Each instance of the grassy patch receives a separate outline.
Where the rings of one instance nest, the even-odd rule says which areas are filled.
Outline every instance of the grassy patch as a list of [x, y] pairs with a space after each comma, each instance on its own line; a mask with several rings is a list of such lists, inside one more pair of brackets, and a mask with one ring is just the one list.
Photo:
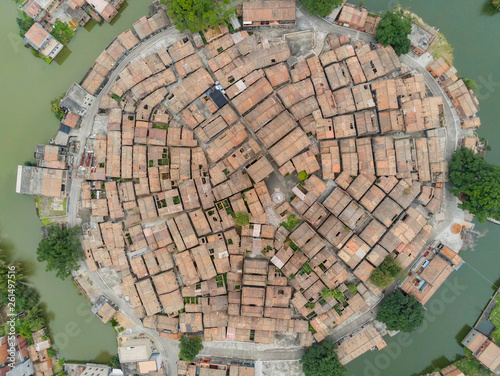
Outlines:
[[118, 103], [120, 103], [122, 99], [121, 97], [114, 93], [110, 96]]
[[38, 211], [39, 217], [43, 220], [48, 218], [64, 216], [66, 215], [66, 210], [67, 200], [66, 198], [62, 199], [42, 196], [37, 196]]
[[[442, 57], [451, 67], [453, 64], [453, 49], [444, 36], [441, 32], [437, 32], [436, 37], [427, 51], [436, 59]], [[424, 29], [428, 27], [432, 28], [432, 26], [426, 24], [424, 20], [416, 15], [409, 10], [398, 6], [394, 9], [398, 10], [402, 10], [404, 12], [404, 16], [409, 19], [414, 23], [420, 26]]]
[[51, 220], [49, 219], [41, 219], [42, 223], [46, 226], [48, 226], [52, 224]]
[[239, 227], [245, 226], [249, 224], [250, 216], [247, 212], [242, 211], [238, 211], [240, 212], [235, 213], [235, 222]]
[[351, 283], [347, 285], [348, 290], [350, 291], [352, 295], [356, 295], [357, 293], [357, 289], [355, 284]]
[[292, 241], [290, 241], [289, 243], [290, 249], [291, 247], [294, 251], [299, 252], [302, 250]]
[[302, 269], [305, 273], [309, 275], [310, 273], [311, 275], [312, 269], [308, 263], [305, 263], [302, 267]]
[[309, 322], [309, 331], [311, 331], [313, 335], [314, 333], [315, 335], [316, 331]]
[[500, 346], [500, 294], [496, 299], [496, 304], [494, 308], [491, 312], [489, 318], [489, 319], [493, 324], [495, 326], [495, 330], [492, 332], [491, 337], [496, 344]]
[[75, 31], [70, 28], [69, 25], [58, 20], [54, 26], [53, 31], [52, 29], [51, 35], [55, 37], [58, 41], [65, 45], [69, 43], [73, 36], [75, 32]]
[[465, 348], [464, 349], [465, 356], [453, 364], [458, 368], [465, 374], [469, 376], [489, 376], [494, 374], [480, 364], [478, 360], [474, 358], [471, 351]]
[[301, 221], [300, 218], [296, 218], [296, 216], [295, 214], [291, 214], [287, 219], [286, 221], [280, 223], [280, 225], [287, 229], [288, 231], [292, 231], [300, 222]]
[[153, 128], [159, 129], [168, 130], [168, 125], [166, 124], [155, 124], [154, 123]]
[[453, 49], [442, 33], [438, 33], [435, 39], [427, 51], [435, 58], [442, 57], [450, 66], [453, 65]]

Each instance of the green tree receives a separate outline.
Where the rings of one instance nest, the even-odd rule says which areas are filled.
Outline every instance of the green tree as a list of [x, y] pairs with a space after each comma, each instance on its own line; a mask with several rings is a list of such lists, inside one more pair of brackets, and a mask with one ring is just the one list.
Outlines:
[[453, 186], [451, 192], [461, 200], [459, 207], [475, 215], [477, 220], [482, 223], [488, 218], [492, 218], [500, 220], [500, 166], [490, 164], [482, 157], [469, 149], [463, 148], [454, 152], [449, 166], [450, 176], [450, 181]]
[[24, 316], [24, 320], [28, 321], [29, 322], [31, 331], [33, 332], [37, 331], [41, 329], [46, 326], [45, 320], [42, 315], [43, 315], [43, 312], [41, 308], [37, 305], [28, 310]]
[[185, 335], [180, 338], [179, 342], [179, 346], [180, 350], [179, 355], [180, 359], [187, 361], [193, 361], [197, 355], [203, 348], [202, 340], [201, 337], [189, 337]]
[[413, 295], [405, 295], [399, 290], [386, 297], [380, 306], [380, 309], [377, 315], [377, 320], [386, 324], [388, 330], [400, 330], [404, 332], [411, 332], [423, 324], [424, 316], [424, 309], [421, 303], [419, 303]]
[[19, 34], [22, 38], [35, 22], [34, 20], [27, 15], [24, 11], [20, 11], [20, 12], [19, 16], [15, 19], [19, 27]]
[[458, 77], [461, 78], [466, 86], [469, 90], [473, 90], [473, 91], [477, 89], [478, 85], [475, 81], [466, 77], [460, 76]]
[[300, 222], [301, 220], [300, 218], [296, 218], [296, 216], [295, 214], [291, 214], [287, 219], [287, 220], [280, 223], [280, 225], [287, 229], [288, 231], [292, 231]]
[[119, 356], [117, 355], [115, 355], [108, 363], [109, 366], [116, 369], [116, 368], [120, 368], [120, 363]]
[[395, 12], [391, 11], [387, 11], [383, 16], [378, 25], [376, 31], [376, 35], [375, 35], [377, 42], [381, 43], [385, 46], [391, 45], [397, 54], [398, 55], [406, 54], [410, 51], [411, 43], [408, 37], [410, 34], [412, 29], [411, 22], [408, 18], [403, 17], [403, 13], [400, 11]]
[[317, 15], [321, 17], [325, 17], [331, 14], [333, 10], [342, 4], [342, 0], [300, 0], [300, 2], [309, 12]]
[[231, 1], [227, 0], [214, 1], [212, 0], [167, 0], [163, 2], [167, 6], [168, 14], [176, 28], [182, 32], [187, 29], [191, 32], [198, 32], [208, 28], [222, 24], [226, 24], [229, 16], [235, 12], [235, 7], [228, 7]]
[[16, 331], [23, 337], [26, 338], [30, 338], [32, 334], [31, 326], [29, 321], [25, 320], [21, 320], [20, 323], [20, 324]]
[[249, 224], [250, 217], [248, 213], [243, 211], [240, 211], [236, 213], [234, 218], [237, 225], [241, 227]]
[[309, 176], [306, 171], [300, 171], [298, 174], [298, 179], [302, 181], [305, 181]]
[[320, 293], [323, 299], [334, 298], [339, 302], [344, 302], [347, 298], [343, 292], [338, 289], [335, 289], [331, 290], [327, 287], [325, 287]]
[[55, 98], [50, 102], [51, 106], [51, 110], [56, 118], [60, 121], [64, 118], [65, 112], [59, 105], [61, 100], [62, 100], [63, 96], [61, 96], [56, 98]]
[[335, 352], [336, 346], [333, 341], [327, 340], [319, 344], [315, 342], [312, 347], [308, 348], [300, 361], [305, 376], [341, 376], [345, 374], [346, 369], [339, 361]]
[[56, 277], [63, 279], [69, 276], [73, 270], [77, 270], [79, 266], [79, 261], [84, 259], [83, 252], [79, 251], [80, 245], [79, 235], [81, 230], [78, 226], [68, 229], [63, 229], [57, 225], [53, 225], [48, 228], [48, 236], [39, 243], [37, 251], [37, 260], [40, 262], [47, 262], [46, 271], [56, 270]]
[[[37, 291], [33, 287], [29, 285], [24, 273], [24, 269], [20, 263], [15, 263], [8, 260], [6, 255], [0, 246], [0, 308], [8, 304], [9, 302], [9, 291], [8, 281], [15, 282], [14, 284], [16, 287], [14, 292], [16, 305], [16, 313], [21, 313], [31, 309], [37, 305], [39, 301], [39, 296]], [[15, 271], [13, 279], [9, 272], [9, 271]]]
[[376, 268], [372, 272], [370, 276], [370, 281], [375, 285], [381, 288], [385, 288], [392, 284], [396, 276], [401, 272], [401, 268], [391, 256], [387, 256], [381, 264]]
[[491, 5], [498, 11], [500, 11], [500, 0], [491, 0]]

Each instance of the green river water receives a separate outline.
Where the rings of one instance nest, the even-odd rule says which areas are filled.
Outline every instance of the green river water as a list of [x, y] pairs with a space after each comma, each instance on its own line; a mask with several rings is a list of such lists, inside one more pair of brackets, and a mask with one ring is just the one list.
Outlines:
[[[15, 4], [8, 0], [1, 0], [0, 5], [0, 130], [0, 232], [8, 249], [19, 259], [27, 262], [32, 275], [31, 280], [38, 289], [47, 308], [51, 327], [62, 354], [68, 360], [105, 360], [116, 353], [116, 342], [112, 327], [104, 325], [91, 314], [84, 298], [78, 294], [71, 282], [58, 280], [53, 273], [45, 273], [36, 260], [36, 246], [39, 241], [41, 222], [36, 218], [33, 198], [14, 194], [17, 165], [33, 158], [34, 144], [47, 142], [55, 135], [58, 125], [49, 110], [49, 101], [64, 92], [72, 82], [79, 81], [98, 55], [116, 35], [127, 29], [140, 17], [147, 14], [148, 0], [131, 0], [112, 25], [95, 25], [79, 30], [69, 47], [58, 60], [49, 65], [32, 56], [17, 33]], [[476, 250], [461, 253], [466, 263], [458, 272], [453, 273], [449, 280], [427, 304], [426, 323], [418, 332], [408, 336], [401, 335], [387, 339], [388, 346], [382, 351], [367, 354], [349, 364], [349, 376], [398, 376], [417, 375], [429, 367], [442, 366], [462, 352], [458, 342], [474, 323], [493, 292], [493, 285], [500, 277], [498, 246], [500, 242], [500, 226], [488, 223], [476, 227], [487, 234], [477, 240]], [[477, 92], [481, 107], [480, 116], [483, 124], [478, 134], [488, 139], [492, 149], [487, 158], [498, 163], [500, 158], [500, 132], [497, 128], [498, 109], [500, 102], [500, 14], [492, 17], [486, 13], [483, 0], [402, 0], [401, 4], [415, 12], [430, 24], [440, 28], [454, 48], [455, 64], [461, 75], [474, 79], [479, 85]], [[397, 4], [392, 0], [365, 0], [366, 6], [373, 11], [386, 10]]]

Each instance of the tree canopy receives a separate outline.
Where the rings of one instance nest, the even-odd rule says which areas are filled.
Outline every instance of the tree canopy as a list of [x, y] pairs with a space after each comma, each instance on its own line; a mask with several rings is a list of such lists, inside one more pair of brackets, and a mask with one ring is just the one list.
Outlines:
[[323, 299], [334, 298], [339, 302], [344, 302], [347, 298], [343, 292], [338, 289], [334, 289], [332, 290], [327, 287], [326, 287], [320, 292], [321, 296]]
[[392, 284], [392, 283], [401, 270], [401, 267], [396, 263], [392, 257], [387, 256], [381, 264], [371, 272], [370, 279], [373, 284], [381, 288], [385, 288]]
[[192, 361], [203, 348], [202, 340], [201, 337], [189, 337], [185, 335], [180, 338], [179, 343], [180, 353], [179, 351], [179, 356], [182, 360], [187, 361]]
[[16, 19], [16, 21], [19, 27], [19, 35], [24, 38], [25, 33], [29, 30], [34, 23], [35, 21], [30, 17], [23, 11], [20, 11], [20, 15]]
[[240, 211], [235, 214], [235, 221], [237, 225], [241, 227], [242, 226], [248, 225], [250, 220], [250, 217], [248, 213], [243, 211]]
[[298, 174], [298, 179], [302, 181], [305, 181], [309, 176], [306, 171], [300, 171]]
[[325, 17], [329, 15], [333, 10], [342, 4], [342, 0], [299, 0], [309, 12], [316, 14], [321, 17]]
[[230, 0], [222, 0], [218, 1], [208, 0], [166, 0], [164, 2], [167, 7], [169, 17], [178, 30], [182, 32], [187, 29], [191, 32], [198, 32], [211, 27], [221, 24], [225, 24], [231, 14], [234, 13], [234, 7], [228, 7]]
[[119, 368], [121, 368], [121, 366], [118, 354], [114, 356], [108, 363], [109, 366], [116, 369]]
[[459, 198], [461, 202], [460, 207], [465, 210], [476, 216], [477, 220], [482, 223], [488, 218], [492, 218], [500, 220], [500, 166], [494, 165], [489, 163], [481, 156], [469, 149], [463, 148], [454, 152], [449, 166], [450, 176], [450, 181], [453, 186], [451, 192]]
[[469, 90], [473, 90], [473, 91], [477, 89], [478, 85], [475, 80], [466, 77], [460, 76], [458, 77], [463, 80], [464, 83]]
[[[10, 302], [16, 304], [13, 308], [13, 313], [17, 314], [16, 327], [16, 332], [26, 338], [31, 337], [31, 332], [39, 330], [45, 326], [45, 321], [42, 310], [39, 305], [39, 295], [35, 289], [29, 285], [23, 267], [20, 263], [10, 261], [0, 246], [0, 309], [2, 309]], [[14, 300], [12, 300], [9, 294], [14, 295]]]
[[377, 320], [386, 324], [388, 330], [400, 330], [404, 332], [411, 332], [423, 324], [424, 316], [424, 309], [421, 303], [417, 301], [413, 295], [405, 295], [399, 290], [386, 297], [380, 306], [380, 309], [377, 315]]
[[500, 11], [500, 0], [491, 0], [491, 3], [494, 8], [498, 11]]
[[81, 230], [78, 226], [68, 229], [63, 229], [57, 225], [53, 225], [48, 228], [48, 236], [40, 241], [37, 251], [37, 260], [40, 262], [47, 262], [46, 271], [55, 270], [58, 278], [64, 279], [71, 275], [71, 271], [78, 269], [80, 261], [84, 259], [84, 255], [80, 250], [80, 244], [79, 235]]
[[59, 105], [62, 99], [63, 99], [63, 95], [59, 97], [55, 98], [50, 102], [51, 106], [51, 110], [56, 118], [60, 121], [64, 118], [65, 112]]
[[410, 51], [411, 43], [408, 37], [412, 31], [411, 22], [408, 18], [403, 17], [403, 13], [399, 11], [397, 12], [387, 11], [383, 16], [378, 24], [375, 35], [377, 42], [381, 43], [385, 46], [391, 45], [397, 54], [398, 55], [406, 54]]
[[319, 344], [315, 342], [312, 347], [308, 348], [300, 361], [305, 376], [341, 376], [345, 374], [346, 369], [339, 361], [335, 352], [336, 346], [334, 342], [329, 340], [326, 340]]
[[296, 217], [296, 215], [295, 214], [291, 214], [291, 215], [287, 217], [287, 220], [280, 223], [280, 225], [287, 229], [289, 231], [291, 231], [300, 223], [301, 219]]
[[15, 270], [15, 277], [14, 279], [16, 288], [14, 293], [16, 305], [16, 312], [26, 311], [37, 305], [39, 300], [39, 294], [33, 287], [28, 284], [22, 265], [8, 260], [6, 255], [0, 247], [0, 308], [9, 303], [8, 282], [12, 277], [9, 278], [9, 270]]

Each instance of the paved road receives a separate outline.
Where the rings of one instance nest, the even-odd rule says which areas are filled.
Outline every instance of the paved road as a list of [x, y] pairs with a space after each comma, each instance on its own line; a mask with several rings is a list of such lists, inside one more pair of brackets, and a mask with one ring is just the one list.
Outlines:
[[[99, 108], [99, 104], [103, 95], [107, 94], [118, 75], [128, 63], [136, 58], [163, 38], [179, 34], [177, 30], [172, 27], [155, 35], [141, 44], [121, 61], [117, 67], [111, 74], [107, 83], [97, 96], [95, 101], [87, 111], [82, 120], [77, 138], [80, 143], [80, 149], [78, 155], [75, 159], [75, 163], [79, 163], [81, 159], [86, 141], [92, 131], [94, 120]], [[155, 343], [157, 348], [167, 357], [168, 371], [170, 375], [177, 375], [177, 370], [176, 366], [178, 350], [176, 342], [167, 340], [160, 337], [157, 331], [145, 328], [140, 320], [136, 318], [133, 311], [127, 303], [103, 282], [97, 272], [90, 272], [87, 267], [86, 263], [82, 263], [82, 269], [87, 271], [93, 282], [98, 286], [101, 291], [118, 305], [120, 312], [126, 316], [135, 323], [139, 331], [148, 335]], [[74, 226], [78, 224], [78, 216], [79, 202], [81, 190], [81, 183], [85, 180], [77, 178], [73, 178], [70, 190], [70, 197], [72, 198], [69, 203], [68, 214], [68, 222], [70, 226]]]
[[203, 349], [198, 356], [203, 357], [216, 357], [236, 359], [244, 359], [258, 361], [269, 361], [292, 360], [297, 360], [301, 359], [304, 353], [304, 348], [293, 348], [289, 349], [285, 348], [268, 350], [258, 350], [254, 348], [254, 344], [242, 343], [245, 348], [237, 348], [215, 347], [209, 343], [205, 343]]
[[[137, 326], [137, 330], [146, 334], [156, 343], [157, 348], [166, 355], [169, 375], [175, 375], [178, 350], [176, 342], [160, 337], [156, 331], [144, 328], [141, 321], [137, 319], [129, 305], [118, 295], [104, 283], [97, 272], [89, 272], [86, 264], [82, 264], [82, 268], [88, 272], [91, 279], [102, 291], [106, 295], [117, 304], [122, 314], [126, 315]], [[216, 356], [260, 360], [284, 360], [299, 359], [303, 353], [303, 349], [294, 348], [288, 349], [257, 349], [254, 344], [225, 345], [207, 343], [202, 354]], [[139, 46], [124, 59], [110, 76], [109, 81], [94, 102], [83, 119], [78, 137], [81, 145], [79, 155], [75, 160], [80, 162], [86, 140], [92, 130], [93, 121], [97, 113], [101, 97], [108, 92], [112, 84], [123, 67], [164, 37], [172, 35], [178, 31], [170, 29], [156, 35]], [[460, 121], [448, 98], [441, 87], [424, 68], [412, 57], [405, 55], [400, 58], [403, 63], [423, 74], [427, 85], [433, 94], [442, 96], [445, 104], [446, 125], [448, 134], [448, 138], [446, 146], [446, 155], [448, 159], [456, 148], [458, 143], [457, 138], [460, 127]], [[320, 18], [306, 14], [302, 14], [298, 21], [297, 30], [314, 29], [322, 33], [348, 34], [354, 39], [358, 39], [368, 42], [375, 42], [372, 35], [332, 24]], [[328, 337], [337, 340], [351, 333], [365, 323], [375, 317], [377, 309], [373, 309], [334, 330], [335, 331]], [[71, 198], [68, 211], [69, 223], [72, 227], [77, 224], [77, 218], [78, 204], [82, 179], [74, 179], [70, 192]], [[455, 215], [456, 203], [452, 195], [445, 195], [446, 218], [435, 230], [436, 235], [449, 226]]]

